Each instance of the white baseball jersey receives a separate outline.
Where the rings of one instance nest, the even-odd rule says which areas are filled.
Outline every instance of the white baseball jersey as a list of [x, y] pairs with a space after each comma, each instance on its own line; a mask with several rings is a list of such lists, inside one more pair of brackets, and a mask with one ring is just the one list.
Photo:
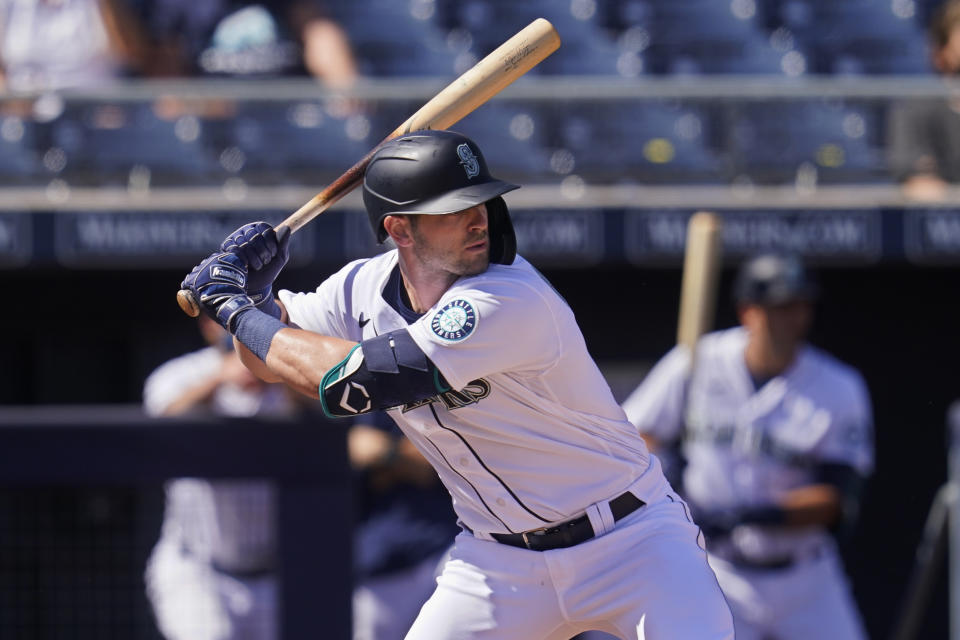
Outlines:
[[582, 515], [587, 506], [620, 494], [650, 466], [645, 445], [625, 416], [589, 354], [571, 309], [549, 283], [522, 257], [509, 266], [493, 264], [483, 274], [459, 279], [426, 314], [410, 323], [386, 300], [385, 288], [398, 286], [396, 250], [349, 264], [310, 293], [279, 292], [294, 325], [319, 333], [359, 341], [404, 327], [453, 388], [435, 397], [388, 410], [391, 416], [437, 470], [451, 494], [460, 520], [474, 532], [505, 533], [534, 529]]
[[[689, 350], [678, 345], [659, 361], [624, 404], [625, 412], [640, 431], [668, 444], [681, 438], [687, 463], [683, 473], [685, 496], [691, 503], [712, 509], [769, 505], [786, 491], [816, 482], [814, 465], [826, 463], [848, 464], [866, 477], [873, 467], [872, 416], [867, 388], [859, 373], [819, 349], [805, 344], [789, 369], [756, 389], [743, 357], [748, 338], [746, 330], [740, 327], [705, 335], [698, 344], [696, 366], [692, 380], [688, 380]], [[822, 528], [791, 529], [743, 525], [735, 528], [729, 541], [743, 557], [759, 560], [781, 557], [832, 544], [831, 536]]]

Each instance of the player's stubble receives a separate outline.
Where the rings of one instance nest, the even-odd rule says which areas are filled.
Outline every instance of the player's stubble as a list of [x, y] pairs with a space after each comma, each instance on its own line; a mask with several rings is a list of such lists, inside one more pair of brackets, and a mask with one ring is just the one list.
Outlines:
[[[489, 263], [489, 242], [487, 230], [480, 231], [476, 233], [466, 235], [463, 240], [444, 238], [446, 244], [433, 243], [422, 233], [417, 222], [417, 216], [411, 216], [411, 235], [414, 241], [413, 246], [413, 252], [419, 262], [424, 266], [436, 272], [445, 272], [459, 277], [476, 275], [487, 270]], [[481, 252], [468, 252], [466, 247], [484, 240], [488, 241], [486, 250]]]

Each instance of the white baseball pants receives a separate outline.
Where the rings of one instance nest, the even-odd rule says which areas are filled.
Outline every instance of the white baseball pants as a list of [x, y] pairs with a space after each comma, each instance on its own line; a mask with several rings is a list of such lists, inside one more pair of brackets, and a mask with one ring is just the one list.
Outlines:
[[760, 640], [771, 637], [781, 640], [865, 640], [867, 636], [839, 558], [831, 552], [788, 568], [774, 571], [740, 569], [719, 558], [711, 557], [710, 562], [723, 589], [734, 616], [737, 640]]
[[567, 640], [581, 631], [597, 629], [627, 640], [733, 640], [733, 620], [699, 540], [699, 528], [689, 520], [684, 503], [664, 490], [657, 500], [642, 496], [648, 503], [616, 524], [613, 530], [570, 548], [537, 552], [479, 539], [468, 533], [459, 534], [435, 590], [406, 637], [410, 640], [466, 640], [470, 639]]

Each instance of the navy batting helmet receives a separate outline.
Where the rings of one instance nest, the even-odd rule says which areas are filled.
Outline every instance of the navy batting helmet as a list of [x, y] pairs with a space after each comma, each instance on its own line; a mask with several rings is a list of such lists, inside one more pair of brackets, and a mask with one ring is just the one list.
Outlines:
[[812, 301], [817, 298], [818, 288], [798, 256], [779, 253], [762, 253], [752, 257], [742, 265], [734, 283], [734, 299], [739, 304], [777, 305], [798, 300]]
[[490, 175], [485, 161], [476, 143], [461, 134], [445, 130], [424, 130], [411, 133], [385, 143], [374, 155], [366, 168], [363, 184], [363, 200], [377, 240], [381, 243], [388, 237], [382, 221], [387, 215], [416, 214], [446, 214], [461, 211], [482, 203], [487, 205], [491, 263], [512, 264], [516, 254], [516, 238], [506, 205], [501, 196], [520, 187], [500, 180]]

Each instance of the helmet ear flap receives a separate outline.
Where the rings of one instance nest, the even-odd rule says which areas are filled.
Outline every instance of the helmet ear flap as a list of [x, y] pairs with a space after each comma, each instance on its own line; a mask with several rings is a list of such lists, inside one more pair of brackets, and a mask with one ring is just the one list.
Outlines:
[[488, 228], [490, 244], [490, 263], [509, 265], [513, 263], [516, 257], [517, 249], [516, 237], [507, 206], [503, 198], [498, 196], [486, 202], [488, 221]]

